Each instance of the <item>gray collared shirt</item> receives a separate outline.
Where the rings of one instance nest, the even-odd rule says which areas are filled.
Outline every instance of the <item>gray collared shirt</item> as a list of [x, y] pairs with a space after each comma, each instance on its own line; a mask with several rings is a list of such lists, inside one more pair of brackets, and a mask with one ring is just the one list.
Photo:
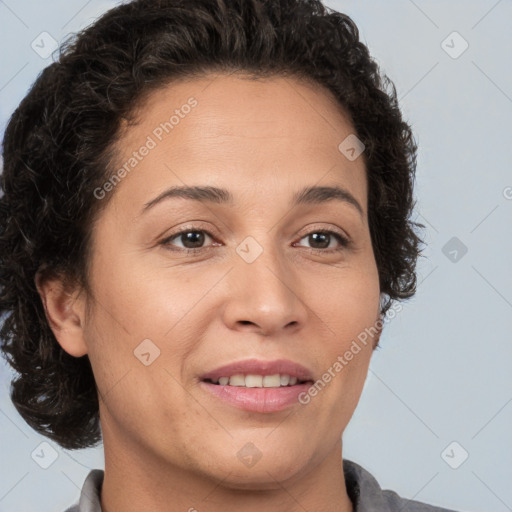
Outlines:
[[[343, 460], [343, 467], [348, 494], [353, 504], [354, 512], [455, 512], [455, 511], [401, 498], [398, 494], [393, 491], [381, 489], [376, 479], [367, 471], [357, 464], [348, 460]], [[101, 512], [100, 496], [104, 473], [103, 470], [95, 469], [90, 472], [84, 482], [78, 504], [69, 508], [64, 512]]]

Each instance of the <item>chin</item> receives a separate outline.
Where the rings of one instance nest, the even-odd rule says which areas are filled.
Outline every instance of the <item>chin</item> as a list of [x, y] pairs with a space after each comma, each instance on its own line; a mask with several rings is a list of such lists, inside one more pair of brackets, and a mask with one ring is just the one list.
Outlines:
[[[231, 472], [222, 482], [222, 486], [226, 488], [235, 489], [246, 491], [252, 490], [256, 491], [282, 489], [282, 484], [294, 478], [297, 474], [297, 470], [289, 468], [284, 469], [280, 465], [272, 464], [268, 464], [257, 469], [253, 468], [245, 471], [237, 467], [233, 467]], [[219, 476], [216, 474], [216, 480], [219, 480]]]
[[[295, 449], [291, 447], [282, 456], [282, 450], [277, 451], [270, 446], [258, 451], [252, 443], [248, 443], [240, 449], [233, 451], [231, 456], [225, 452], [213, 457], [215, 464], [207, 464], [205, 469], [209, 477], [213, 477], [217, 481], [222, 480], [222, 487], [245, 490], [281, 489], [280, 483], [292, 480], [301, 476], [307, 471], [309, 460], [304, 457], [304, 450]], [[302, 457], [298, 458], [297, 453], [301, 453]]]

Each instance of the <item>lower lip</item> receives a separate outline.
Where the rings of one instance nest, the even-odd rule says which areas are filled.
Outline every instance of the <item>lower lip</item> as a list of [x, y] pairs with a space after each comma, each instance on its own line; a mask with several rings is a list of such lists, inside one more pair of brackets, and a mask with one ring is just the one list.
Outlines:
[[268, 413], [281, 411], [294, 404], [298, 403], [298, 397], [301, 393], [306, 392], [312, 384], [311, 382], [277, 388], [252, 388], [213, 384], [202, 380], [200, 383], [204, 389], [225, 402], [233, 406], [243, 410], [262, 413]]

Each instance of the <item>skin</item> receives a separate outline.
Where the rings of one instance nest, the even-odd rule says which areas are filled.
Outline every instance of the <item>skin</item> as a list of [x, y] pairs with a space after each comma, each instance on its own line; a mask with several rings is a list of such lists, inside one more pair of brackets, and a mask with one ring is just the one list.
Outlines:
[[[58, 279], [37, 283], [52, 328], [63, 349], [74, 356], [89, 355], [98, 389], [105, 456], [105, 477], [101, 497], [103, 511], [262, 511], [352, 511], [341, 466], [342, 434], [360, 398], [377, 335], [306, 405], [297, 403], [275, 414], [242, 411], [216, 399], [199, 387], [199, 375], [222, 365], [247, 358], [267, 360], [286, 358], [306, 366], [318, 380], [359, 335], [379, 319], [379, 282], [367, 218], [367, 184], [363, 156], [350, 162], [337, 147], [355, 129], [327, 89], [287, 77], [252, 81], [241, 75], [208, 75], [203, 78], [174, 83], [151, 93], [139, 111], [139, 124], [124, 126], [118, 145], [119, 167], [146, 141], [156, 127], [193, 96], [199, 103], [160, 141], [156, 145], [110, 193], [114, 195], [94, 226], [90, 284], [95, 295], [89, 298], [82, 290], [67, 288]], [[186, 185], [216, 186], [230, 190], [234, 204], [217, 204], [181, 198], [166, 199], [141, 215], [143, 206], [169, 187]], [[340, 200], [290, 207], [292, 193], [308, 186], [341, 186], [352, 194], [362, 208], [362, 216], [352, 204]], [[182, 249], [201, 246], [178, 236], [162, 245], [172, 235], [186, 229], [208, 231], [197, 255], [185, 254]], [[133, 354], [143, 339], [150, 339], [161, 352], [147, 367]], [[264, 249], [250, 265], [235, 250], [249, 235]], [[262, 455], [256, 464], [248, 468], [236, 455], [250, 441]], [[344, 248], [333, 235], [317, 242], [309, 235], [323, 229], [347, 236], [352, 243]]]

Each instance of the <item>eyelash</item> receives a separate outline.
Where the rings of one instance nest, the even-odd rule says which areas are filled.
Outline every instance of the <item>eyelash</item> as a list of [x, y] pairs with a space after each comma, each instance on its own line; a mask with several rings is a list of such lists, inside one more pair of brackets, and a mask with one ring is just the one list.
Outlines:
[[[196, 255], [200, 252], [211, 248], [212, 247], [186, 248], [174, 248], [170, 247], [170, 241], [171, 241], [183, 234], [192, 232], [195, 233], [206, 233], [210, 238], [214, 239], [214, 237], [208, 230], [191, 227], [184, 230], [174, 233], [162, 241], [160, 245], [164, 246], [167, 250], [185, 253], [188, 255]], [[338, 248], [325, 249], [309, 248], [312, 253], [319, 254], [331, 254], [341, 252], [351, 245], [350, 240], [337, 232], [331, 230], [319, 229], [315, 229], [302, 236], [300, 240], [307, 237], [312, 234], [316, 234], [333, 235], [340, 244]]]

